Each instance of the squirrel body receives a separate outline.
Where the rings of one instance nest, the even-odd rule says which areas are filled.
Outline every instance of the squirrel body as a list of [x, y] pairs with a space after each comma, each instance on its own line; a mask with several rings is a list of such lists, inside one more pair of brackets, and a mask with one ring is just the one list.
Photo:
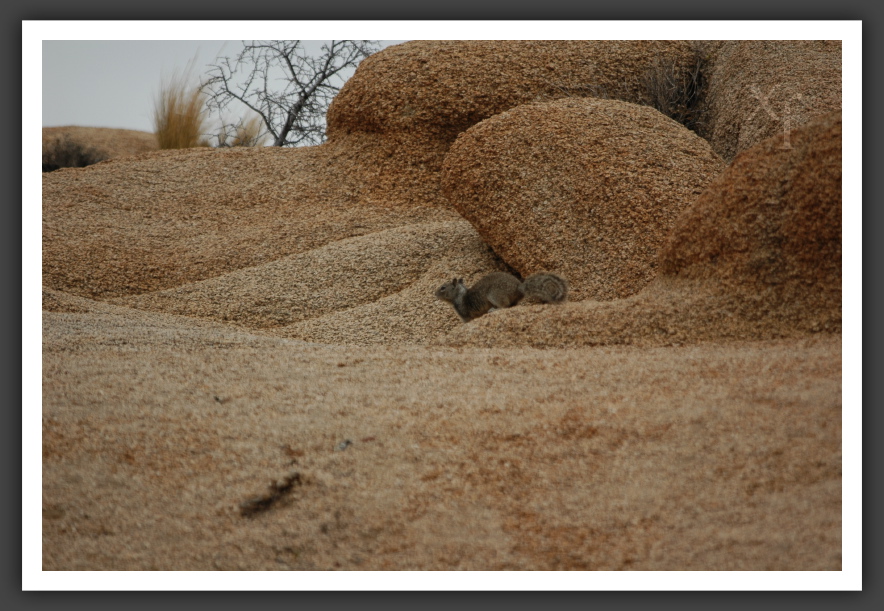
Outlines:
[[462, 278], [455, 278], [439, 287], [434, 293], [437, 298], [450, 302], [463, 321], [468, 322], [485, 314], [493, 308], [506, 308], [514, 306], [524, 298], [535, 300], [545, 303], [558, 303], [567, 299], [568, 285], [564, 279], [554, 274], [542, 272], [534, 274], [521, 281], [513, 275], [505, 272], [492, 272], [478, 280], [472, 287], [467, 288]]

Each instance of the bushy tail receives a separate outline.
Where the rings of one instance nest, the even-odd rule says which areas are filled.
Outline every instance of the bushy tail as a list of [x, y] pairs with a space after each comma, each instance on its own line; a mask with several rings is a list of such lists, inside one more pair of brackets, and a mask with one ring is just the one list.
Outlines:
[[546, 303], [558, 303], [566, 300], [568, 293], [568, 285], [565, 279], [557, 275], [549, 273], [536, 273], [526, 278], [522, 284], [521, 288], [526, 297]]

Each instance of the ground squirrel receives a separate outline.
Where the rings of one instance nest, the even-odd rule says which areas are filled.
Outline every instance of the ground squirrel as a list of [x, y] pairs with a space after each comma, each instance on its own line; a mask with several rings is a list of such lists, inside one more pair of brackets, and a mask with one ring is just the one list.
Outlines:
[[527, 277], [523, 283], [513, 275], [505, 272], [492, 272], [478, 280], [469, 290], [462, 279], [455, 278], [439, 287], [434, 293], [437, 298], [450, 302], [464, 322], [468, 322], [485, 314], [493, 308], [506, 308], [514, 306], [525, 297], [547, 303], [557, 303], [565, 300], [568, 292], [567, 282], [557, 275], [548, 273], [537, 273]]

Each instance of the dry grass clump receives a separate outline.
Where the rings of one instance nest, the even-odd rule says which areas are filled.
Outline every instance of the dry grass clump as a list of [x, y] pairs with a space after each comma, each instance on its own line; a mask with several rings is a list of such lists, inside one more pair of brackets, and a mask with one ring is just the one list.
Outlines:
[[704, 127], [703, 116], [704, 105], [702, 103], [705, 91], [708, 62], [705, 55], [696, 50], [693, 61], [686, 65], [666, 56], [658, 56], [651, 67], [639, 78], [643, 91], [643, 103], [649, 105], [693, 131], [702, 135]]
[[50, 160], [46, 158], [64, 137], [71, 142], [77, 143], [88, 149], [93, 149], [103, 154], [102, 160], [154, 151], [158, 149], [155, 134], [151, 132], [125, 129], [67, 125], [69, 126], [42, 127], [42, 149], [45, 163]]
[[208, 146], [208, 140], [204, 135], [207, 130], [207, 121], [205, 113], [206, 97], [199, 86], [189, 85], [189, 69], [183, 73], [176, 73], [163, 85], [155, 101], [153, 121], [158, 142], [160, 149], [170, 149], [191, 148], [199, 146]]
[[67, 167], [85, 167], [107, 159], [109, 155], [104, 151], [88, 145], [71, 137], [65, 133], [61, 133], [45, 140], [43, 144], [42, 157], [42, 172], [48, 172]]
[[572, 85], [555, 84], [556, 89], [567, 98], [582, 98], [586, 97], [633, 102], [652, 107], [698, 134], [703, 136], [706, 84], [709, 67], [708, 53], [696, 47], [690, 57], [658, 54], [644, 71], [631, 81], [625, 80], [610, 82], [597, 81]]
[[[261, 117], [254, 115], [247, 119], [241, 120], [234, 126], [223, 125], [217, 135], [219, 147], [258, 147], [263, 146], [266, 142], [269, 134], [264, 129], [264, 125]], [[232, 130], [232, 134], [228, 132], [228, 128]]]

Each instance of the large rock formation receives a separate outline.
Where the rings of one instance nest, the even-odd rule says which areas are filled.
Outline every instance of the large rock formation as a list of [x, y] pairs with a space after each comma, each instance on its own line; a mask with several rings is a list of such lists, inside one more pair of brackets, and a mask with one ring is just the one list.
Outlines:
[[[113, 303], [151, 312], [162, 312], [229, 323], [284, 337], [292, 337], [327, 343], [372, 344], [385, 343], [425, 343], [461, 324], [450, 305], [429, 298], [442, 277], [448, 277], [456, 272], [480, 275], [504, 266], [466, 221], [459, 219], [452, 221], [409, 225], [337, 241], [312, 250], [166, 290], [113, 299]], [[44, 294], [44, 306], [59, 307], [51, 295]]]
[[676, 71], [688, 71], [696, 59], [691, 45], [685, 41], [413, 41], [387, 48], [363, 61], [332, 103], [327, 114], [329, 145], [356, 159], [363, 179], [362, 198], [375, 202], [440, 202], [439, 171], [449, 147], [459, 134], [480, 121], [524, 103], [580, 96], [606, 96], [637, 102], [646, 96], [641, 79], [662, 59]]
[[353, 132], [419, 134], [451, 142], [461, 132], [478, 122], [521, 104], [574, 96], [608, 96], [638, 102], [644, 94], [640, 79], [663, 57], [678, 69], [688, 69], [694, 60], [693, 48], [687, 41], [414, 41], [388, 48], [366, 59], [334, 100], [328, 112], [328, 133], [331, 140]]
[[88, 297], [104, 299], [169, 289], [311, 250], [335, 241], [408, 224], [460, 219], [440, 198], [388, 201], [372, 199], [363, 170], [371, 164], [358, 157], [358, 146], [342, 145], [296, 149], [194, 149], [163, 151], [115, 159], [88, 168], [60, 170], [43, 175], [43, 276], [46, 287]]
[[571, 284], [571, 299], [609, 300], [636, 294], [655, 276], [658, 252], [679, 214], [689, 206], [725, 165], [702, 138], [652, 108], [614, 100], [590, 99], [566, 99], [547, 103], [524, 105], [486, 120], [468, 130], [453, 145], [443, 167], [443, 186], [450, 201], [502, 258], [524, 276], [544, 269], [565, 275]]
[[487, 316], [455, 330], [444, 342], [455, 345], [507, 346], [526, 345], [551, 347], [611, 344], [663, 345], [735, 339], [765, 339], [841, 331], [841, 114], [836, 112], [783, 135], [772, 137], [740, 155], [676, 221], [670, 238], [661, 250], [660, 274], [645, 290], [629, 298], [605, 303], [588, 302], [529, 308], [515, 308]]
[[328, 143], [307, 149], [194, 149], [116, 158], [96, 167], [47, 173], [43, 179], [43, 283], [49, 288], [92, 298], [112, 298], [165, 290], [314, 249], [342, 239], [411, 224], [459, 219], [440, 192], [439, 170], [452, 139], [475, 122], [525, 101], [560, 96], [594, 83], [601, 87], [634, 82], [659, 55], [686, 62], [691, 50], [686, 42], [414, 42], [389, 48], [364, 61], [336, 99], [328, 115]]

